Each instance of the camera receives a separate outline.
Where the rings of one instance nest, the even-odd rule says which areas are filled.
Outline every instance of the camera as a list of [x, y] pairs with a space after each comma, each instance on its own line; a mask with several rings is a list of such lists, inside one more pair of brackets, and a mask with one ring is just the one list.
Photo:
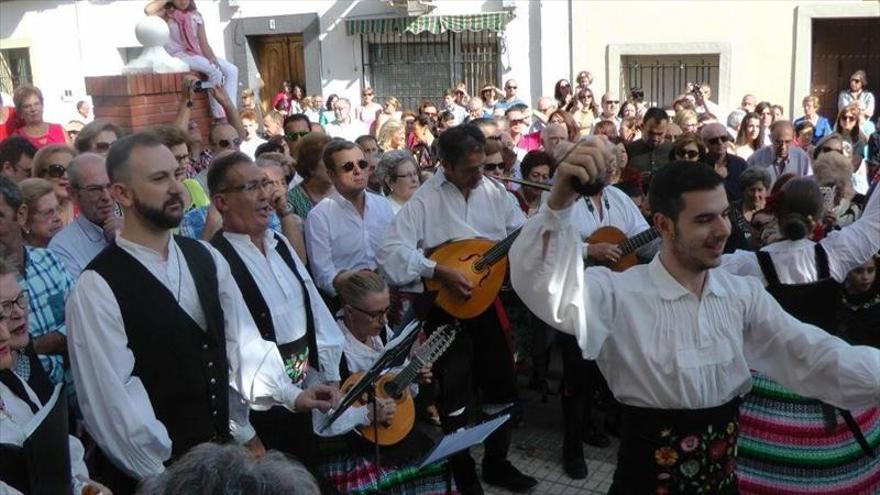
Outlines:
[[212, 88], [216, 87], [215, 83], [208, 81], [197, 81], [193, 83], [193, 92], [205, 92]]

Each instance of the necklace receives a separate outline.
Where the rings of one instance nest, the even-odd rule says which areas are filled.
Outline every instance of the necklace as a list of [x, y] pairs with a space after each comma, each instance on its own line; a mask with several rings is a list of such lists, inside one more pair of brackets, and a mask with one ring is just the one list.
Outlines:
[[863, 303], [859, 304], [853, 304], [848, 301], [845, 294], [841, 299], [844, 306], [851, 311], [856, 312], [863, 310], [869, 309], [874, 306], [880, 304], [880, 292], [873, 297], [874, 298], [868, 300]]

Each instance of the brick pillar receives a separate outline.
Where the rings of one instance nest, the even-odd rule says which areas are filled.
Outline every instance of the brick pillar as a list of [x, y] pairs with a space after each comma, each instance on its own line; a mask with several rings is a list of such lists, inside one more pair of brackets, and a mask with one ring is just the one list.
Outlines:
[[[86, 77], [86, 91], [92, 97], [95, 118], [111, 121], [129, 132], [137, 132], [159, 124], [172, 124], [177, 113], [182, 86], [182, 81], [186, 73], [175, 73], [171, 74], [137, 74], [110, 76]], [[195, 93], [190, 118], [197, 123], [203, 142], [207, 143], [207, 132], [212, 119], [206, 93]]]

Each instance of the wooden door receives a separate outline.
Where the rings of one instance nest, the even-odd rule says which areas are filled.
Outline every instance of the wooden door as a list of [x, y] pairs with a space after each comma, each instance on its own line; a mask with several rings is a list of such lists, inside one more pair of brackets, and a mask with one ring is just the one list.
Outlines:
[[[849, 88], [849, 78], [853, 72], [860, 69], [867, 72], [868, 89], [876, 95], [880, 94], [880, 28], [880, 18], [866, 18], [813, 19], [811, 93], [820, 99], [820, 114], [828, 118], [833, 122], [837, 114], [837, 97], [840, 91]], [[794, 115], [801, 115], [803, 110], [799, 107], [792, 110]], [[799, 104], [803, 95], [796, 95], [795, 101]]]
[[302, 87], [305, 93], [309, 90], [305, 86], [305, 76], [303, 46], [303, 39], [301, 34], [278, 35], [257, 37], [255, 41], [257, 66], [264, 84], [260, 95], [262, 108], [264, 112], [271, 110], [271, 102], [276, 93], [280, 90], [284, 81], [288, 80]]

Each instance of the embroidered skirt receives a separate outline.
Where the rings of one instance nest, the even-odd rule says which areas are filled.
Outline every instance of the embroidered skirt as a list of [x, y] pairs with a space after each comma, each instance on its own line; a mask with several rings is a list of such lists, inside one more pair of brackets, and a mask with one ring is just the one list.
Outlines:
[[[821, 402], [799, 396], [763, 375], [755, 373], [753, 377], [753, 387], [741, 406], [739, 452], [736, 469], [741, 494], [819, 495], [875, 495], [880, 493], [880, 457], [870, 457], [863, 450], [839, 413], [834, 415], [837, 423], [829, 428]], [[880, 456], [880, 408], [871, 408], [852, 412], [853, 417], [860, 428], [869, 446]]]

